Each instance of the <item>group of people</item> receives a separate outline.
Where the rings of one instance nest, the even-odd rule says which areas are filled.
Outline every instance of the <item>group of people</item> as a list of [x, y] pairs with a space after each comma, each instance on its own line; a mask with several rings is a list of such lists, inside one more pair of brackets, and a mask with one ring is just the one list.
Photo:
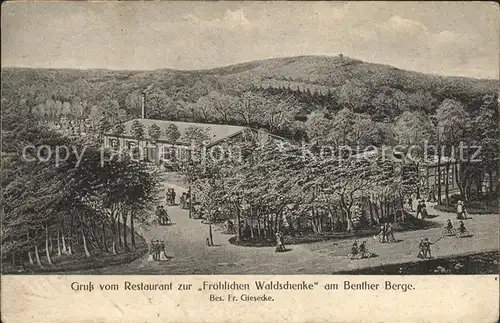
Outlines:
[[428, 215], [425, 202], [422, 198], [422, 200], [419, 200], [417, 206], [417, 211], [416, 209], [417, 214], [416, 217], [419, 218], [419, 215], [421, 219], [425, 219]]
[[431, 245], [435, 243], [430, 242], [428, 238], [422, 238], [419, 244], [419, 252], [417, 256], [418, 258], [423, 259], [430, 258], [432, 257], [431, 252]]
[[174, 189], [172, 188], [168, 188], [166, 194], [166, 204], [170, 206], [175, 205], [175, 200], [176, 194]]
[[180, 205], [182, 209], [188, 209], [189, 207], [189, 193], [187, 192], [183, 192], [180, 198]]
[[148, 261], [159, 261], [168, 260], [168, 258], [166, 255], [165, 248], [165, 244], [163, 240], [160, 241], [152, 239], [149, 248], [149, 256]]
[[386, 223], [380, 226], [380, 233], [374, 238], [378, 238], [379, 242], [384, 243], [388, 242], [389, 243], [396, 242], [395, 235], [394, 237], [394, 232], [392, 223]]
[[156, 212], [156, 216], [158, 220], [158, 224], [161, 225], [167, 225], [170, 221], [167, 211], [164, 206], [160, 205], [161, 206], [157, 206]]
[[366, 241], [364, 241], [360, 244], [358, 246], [358, 240], [355, 240], [352, 246], [351, 251], [348, 255], [348, 258], [353, 259], [353, 258], [358, 259], [365, 258], [369, 258], [373, 256], [373, 254], [367, 250], [366, 243]]
[[284, 242], [284, 238], [282, 232], [277, 232], [276, 235], [276, 247], [275, 251], [278, 252], [282, 252], [286, 251], [286, 248]]
[[[448, 219], [447, 222], [447, 224], [445, 228], [444, 234], [453, 235], [455, 234], [455, 230], [452, 223], [450, 219]], [[458, 233], [462, 235], [466, 235], [469, 234], [469, 233], [465, 227], [464, 223], [465, 222], [461, 221], [459, 223]]]

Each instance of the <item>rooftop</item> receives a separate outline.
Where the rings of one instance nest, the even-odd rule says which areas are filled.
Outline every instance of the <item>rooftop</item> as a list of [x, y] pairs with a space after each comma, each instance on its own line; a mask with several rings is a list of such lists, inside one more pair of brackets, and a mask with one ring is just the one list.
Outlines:
[[[131, 130], [132, 124], [137, 120], [144, 125], [145, 131], [145, 140], [151, 140], [148, 129], [155, 123], [161, 130], [161, 135], [159, 139], [161, 141], [166, 141], [170, 140], [166, 136], [165, 132], [169, 125], [173, 124], [177, 127], [181, 135], [181, 137], [177, 140], [176, 144], [189, 144], [189, 141], [184, 136], [185, 131], [190, 127], [196, 127], [206, 129], [211, 142], [215, 142], [234, 135], [245, 129], [243, 126], [237, 126], [217, 124], [209, 124], [175, 121], [170, 121], [150, 119], [133, 119], [124, 123], [125, 129], [123, 136], [133, 136]], [[106, 134], [109, 135], [113, 135], [112, 130]]]

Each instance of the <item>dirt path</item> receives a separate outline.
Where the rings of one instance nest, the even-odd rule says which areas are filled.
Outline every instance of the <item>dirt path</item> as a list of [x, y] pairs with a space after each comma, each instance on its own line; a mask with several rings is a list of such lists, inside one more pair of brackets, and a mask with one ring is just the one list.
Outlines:
[[[289, 246], [290, 252], [275, 253], [273, 247], [241, 247], [232, 245], [227, 241], [230, 237], [214, 229], [213, 236], [215, 247], [208, 247], [205, 242], [208, 235], [208, 226], [188, 217], [188, 211], [182, 209], [178, 206], [170, 206], [168, 212], [173, 224], [169, 226], [152, 226], [141, 232], [148, 242], [152, 239], [165, 240], [167, 255], [173, 258], [162, 262], [147, 262], [147, 256], [128, 264], [89, 271], [84, 273], [119, 274], [328, 274], [338, 271], [406, 262], [415, 261], [420, 238], [427, 237], [433, 242], [441, 236], [442, 228], [395, 233], [400, 242], [392, 244], [381, 244], [371, 238], [367, 238], [368, 249], [376, 253], [377, 257], [359, 260], [349, 260], [346, 256], [350, 249], [353, 239], [338, 241], [331, 241]], [[477, 215], [464, 223], [473, 236], [469, 238], [442, 237], [432, 248], [432, 256], [440, 257], [499, 249], [498, 215]], [[457, 221], [454, 214], [434, 210], [431, 203], [427, 203], [428, 214], [436, 216], [431, 220], [443, 223], [450, 218], [456, 227]], [[175, 188], [178, 198], [184, 190], [181, 186], [165, 183], [165, 187]]]

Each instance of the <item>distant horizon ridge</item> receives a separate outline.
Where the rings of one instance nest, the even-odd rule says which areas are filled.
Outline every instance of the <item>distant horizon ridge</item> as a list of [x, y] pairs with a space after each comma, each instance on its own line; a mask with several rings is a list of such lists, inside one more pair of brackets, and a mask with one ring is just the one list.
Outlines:
[[437, 76], [444, 77], [463, 78], [479, 80], [485, 80], [496, 81], [500, 80], [500, 77], [494, 78], [484, 78], [456, 75], [449, 75], [436, 73], [426, 72], [404, 68], [397, 67], [393, 65], [381, 63], [364, 61], [353, 57], [343, 55], [341, 52], [337, 55], [316, 55], [312, 54], [308, 55], [286, 56], [274, 57], [239, 62], [226, 65], [222, 65], [215, 67], [199, 69], [180, 69], [167, 67], [163, 68], [149, 69], [131, 69], [95, 68], [62, 67], [39, 67], [17, 66], [2, 66], [2, 69], [24, 69], [57, 70], [98, 71], [125, 72], [155, 72], [162, 71], [195, 72], [206, 72], [239, 66], [247, 64], [258, 63], [269, 61], [274, 61], [292, 59], [309, 58], [344, 59], [342, 60], [356, 61], [360, 63], [383, 66], [404, 71]]

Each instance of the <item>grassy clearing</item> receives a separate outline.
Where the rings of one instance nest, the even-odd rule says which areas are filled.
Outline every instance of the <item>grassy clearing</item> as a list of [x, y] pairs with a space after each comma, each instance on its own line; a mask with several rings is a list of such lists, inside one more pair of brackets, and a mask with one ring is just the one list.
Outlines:
[[[288, 245], [312, 243], [331, 240], [339, 240], [360, 237], [358, 238], [374, 236], [379, 233], [381, 229], [377, 226], [359, 230], [351, 232], [332, 232], [318, 233], [310, 232], [300, 233], [293, 236], [289, 235], [285, 235], [285, 244]], [[408, 214], [405, 222], [394, 223], [393, 228], [395, 232], [400, 232], [420, 230], [425, 230], [439, 227], [442, 225], [433, 221], [418, 219]], [[270, 238], [265, 240], [256, 239], [252, 240], [244, 240], [237, 242], [235, 235], [229, 239], [230, 243], [238, 246], [259, 247], [269, 247], [275, 245], [275, 240]]]

